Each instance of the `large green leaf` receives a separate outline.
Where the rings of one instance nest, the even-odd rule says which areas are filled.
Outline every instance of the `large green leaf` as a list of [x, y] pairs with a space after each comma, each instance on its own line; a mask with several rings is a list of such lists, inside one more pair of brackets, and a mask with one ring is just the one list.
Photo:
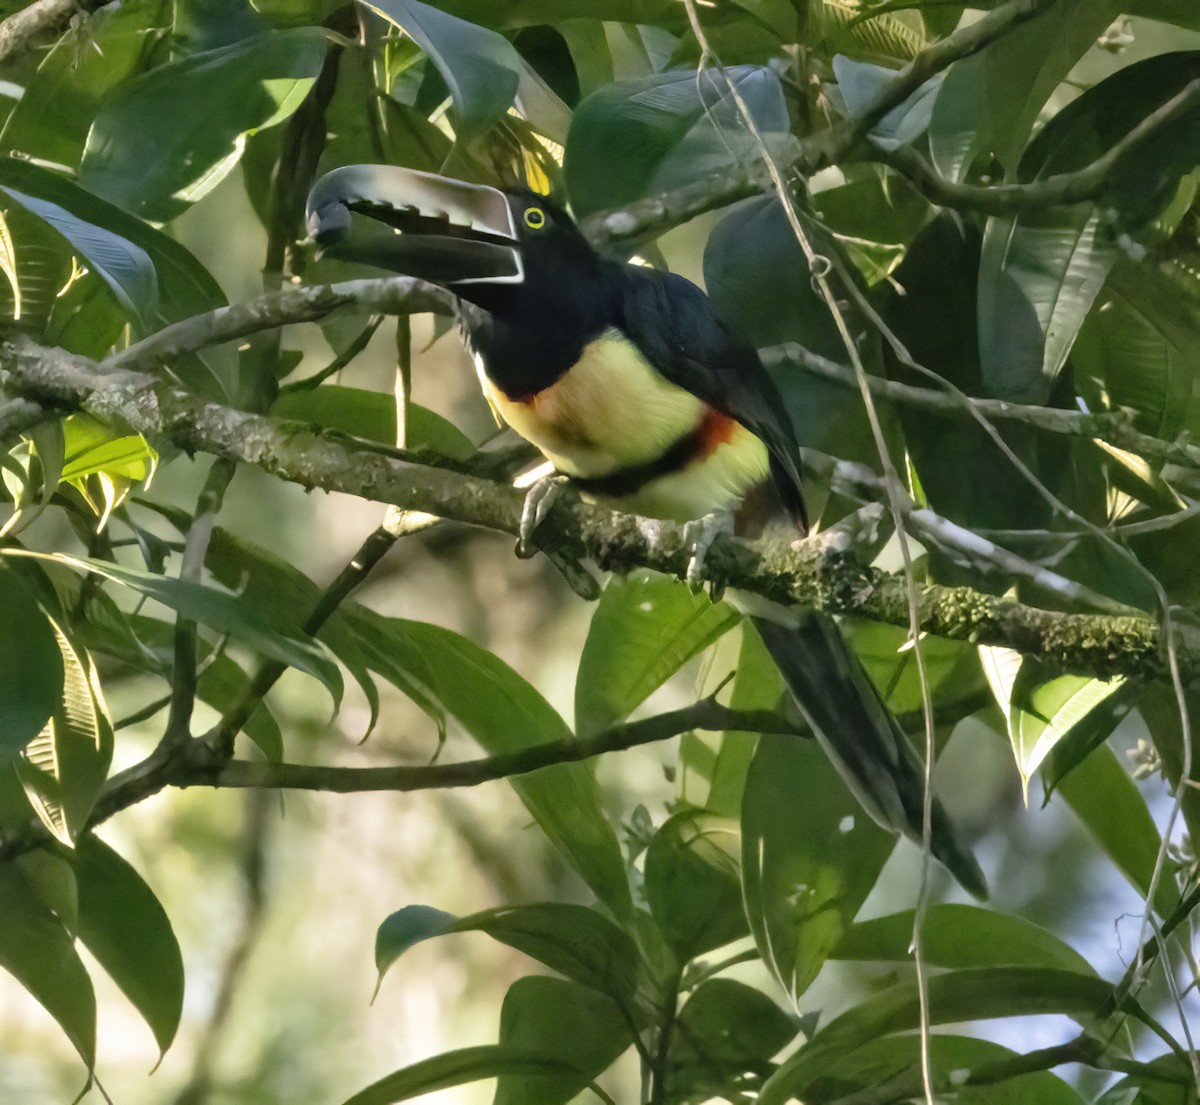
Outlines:
[[[1087, 744], [1091, 746], [1109, 734], [1119, 718], [1099, 708], [1124, 685], [1121, 676], [1105, 682], [1088, 676], [1067, 675], [1051, 676], [1035, 657], [1024, 657], [1013, 650], [990, 646], [980, 646], [979, 651], [984, 670], [1000, 708], [1004, 711], [1014, 755], [1024, 788], [1045, 759], [1063, 741], [1073, 737], [1082, 726], [1088, 728]], [[1094, 735], [1091, 731], [1099, 721], [1101, 727]]]
[[610, 579], [593, 614], [576, 675], [575, 712], [576, 729], [581, 736], [588, 736], [620, 722], [689, 660], [737, 623], [741, 615], [726, 603], [713, 603], [705, 594], [694, 594], [686, 584], [675, 579], [643, 571]]
[[457, 114], [458, 129], [462, 137], [469, 137], [485, 130], [503, 116], [513, 101], [519, 81], [520, 59], [512, 45], [500, 35], [417, 0], [362, 0], [363, 4], [410, 35], [428, 55], [449, 87]]
[[[157, 305], [151, 320], [159, 326], [224, 306], [228, 301], [215, 279], [186, 248], [141, 220], [85, 190], [64, 177], [35, 164], [17, 158], [0, 158], [0, 185], [51, 204], [83, 222], [105, 229], [144, 251], [152, 261], [156, 275]], [[191, 388], [224, 398], [232, 392], [236, 371], [236, 355], [230, 348], [220, 347], [172, 362], [172, 370]]]
[[[1035, 1071], [992, 1084], [973, 1085], [968, 1081], [973, 1071], [1016, 1059], [1015, 1052], [989, 1041], [937, 1033], [927, 1042], [934, 1087], [946, 1089], [958, 1105], [1018, 1105], [1025, 1102], [1040, 1105], [1083, 1105], [1083, 1099], [1062, 1079], [1048, 1071]], [[795, 1087], [807, 1105], [817, 1105], [855, 1099], [884, 1086], [892, 1101], [920, 1100], [923, 1088], [921, 1042], [916, 1034], [899, 1037], [884, 1037], [827, 1060], [804, 1085]]]
[[459, 918], [427, 906], [408, 906], [390, 915], [380, 926], [376, 938], [375, 956], [380, 978], [401, 954], [422, 940], [451, 933], [480, 931], [534, 958], [551, 969], [579, 983], [606, 994], [622, 1006], [630, 1007], [636, 986], [637, 950], [629, 936], [597, 910], [573, 904], [548, 902], [525, 906], [505, 906]]
[[90, 130], [79, 173], [83, 187], [144, 218], [159, 221], [169, 220], [212, 189], [238, 162], [246, 133], [278, 124], [298, 107], [321, 68], [329, 39], [324, 29], [311, 27], [265, 33], [221, 48], [184, 57], [125, 83], [106, 97]]
[[348, 1099], [343, 1105], [387, 1105], [443, 1089], [505, 1075], [529, 1076], [534, 1075], [569, 1076], [575, 1073], [574, 1066], [536, 1052], [520, 1051], [501, 1045], [489, 1045], [449, 1051], [411, 1065], [384, 1077]]
[[210, 586], [158, 575], [106, 561], [78, 558], [63, 553], [36, 554], [10, 550], [2, 550], [0, 555], [31, 556], [94, 574], [129, 588], [174, 610], [183, 617], [234, 637], [260, 652], [318, 678], [336, 700], [340, 700], [342, 685], [341, 673], [320, 647], [299, 636], [282, 616], [273, 624], [256, 611], [248, 610], [237, 595]]
[[174, 1038], [181, 1017], [184, 989], [184, 971], [181, 953], [168, 918], [159, 901], [131, 865], [99, 839], [89, 834], [77, 842], [75, 867], [79, 891], [79, 938], [128, 998], [149, 1025], [161, 1052], [165, 1052]]
[[798, 995], [807, 988], [858, 912], [893, 847], [894, 839], [866, 816], [816, 742], [766, 734], [760, 738], [746, 783], [742, 806], [742, 876], [746, 909], [759, 953], [789, 994]]
[[41, 821], [57, 839], [70, 846], [82, 832], [107, 775], [113, 752], [113, 733], [91, 658], [52, 623], [62, 660], [64, 679], [62, 698], [42, 731], [28, 744], [14, 764], [31, 803]]
[[64, 666], [54, 627], [16, 574], [0, 564], [0, 764], [5, 764], [39, 734], [60, 703], [64, 685]]
[[155, 311], [158, 293], [155, 269], [151, 258], [141, 247], [103, 227], [81, 219], [54, 203], [28, 195], [14, 188], [0, 185], [0, 192], [51, 227], [63, 237], [71, 247], [90, 263], [140, 330], [145, 331]]
[[963, 181], [981, 155], [994, 154], [1009, 173], [1013, 173], [1029, 132], [1047, 99], [1087, 49], [1123, 9], [1118, 0], [1060, 0], [1033, 18], [1005, 34], [977, 53], [955, 63], [943, 84], [933, 112], [930, 130], [931, 151], [940, 173], [953, 181]]
[[[943, 904], [928, 906], [922, 922], [921, 941], [924, 960], [933, 966], [955, 968], [1006, 966], [1043, 967], [1089, 973], [1092, 969], [1083, 957], [1051, 932], [1022, 918], [967, 904]], [[853, 924], [831, 953], [830, 958], [850, 960], [908, 962], [912, 959], [914, 913], [910, 910]]]
[[88, 45], [83, 49], [77, 34], [60, 34], [44, 57], [0, 133], [0, 148], [46, 162], [77, 168], [91, 123], [105, 94], [144, 70], [169, 26], [173, 6], [166, 0], [126, 0], [118, 5], [107, 5], [88, 15], [86, 30]]
[[736, 824], [703, 811], [686, 810], [672, 816], [657, 830], [645, 853], [644, 892], [652, 914], [665, 939], [683, 963], [748, 934], [742, 898], [737, 857], [740, 842]]
[[[1111, 748], [1101, 745], [1060, 781], [1057, 790], [1117, 868], [1143, 896], [1148, 894], [1162, 841], [1158, 830], [1142, 796]], [[1154, 908], [1163, 916], [1168, 915], [1178, 899], [1173, 877], [1174, 861], [1167, 858], [1158, 887]]]
[[739, 1099], [744, 1092], [756, 1090], [771, 1068], [770, 1060], [797, 1035], [797, 1022], [761, 991], [729, 978], [714, 978], [704, 982], [692, 992], [679, 1015], [668, 1059], [666, 1101], [672, 1102]]
[[565, 1105], [606, 1069], [632, 1044], [629, 1025], [618, 1006], [604, 995], [570, 980], [533, 976], [517, 980], [509, 987], [501, 1010], [500, 1046], [540, 1054], [563, 1063], [563, 1070], [500, 1073], [493, 1105]]
[[[432, 625], [400, 619], [385, 619], [390, 631], [423, 657], [429, 666], [431, 688], [437, 699], [490, 755], [518, 751], [549, 741], [573, 739], [565, 723], [540, 694], [502, 661], [457, 633]], [[614, 830], [603, 812], [599, 789], [589, 765], [565, 763], [512, 779], [512, 785], [543, 830], [599, 897], [619, 918], [629, 915], [630, 894], [620, 850]]]
[[[1096, 976], [1046, 968], [1005, 967], [951, 972], [928, 979], [930, 1024], [935, 1025], [1049, 1013], [1062, 1013], [1085, 1019], [1102, 1013], [1112, 996], [1112, 984]], [[831, 1062], [881, 1037], [918, 1028], [920, 1021], [920, 1002], [915, 981], [906, 981], [851, 1008], [820, 1031], [769, 1078], [758, 1100], [763, 1105], [781, 1105], [822, 1075]]]
[[96, 1005], [92, 984], [70, 937], [61, 923], [38, 898], [30, 886], [12, 864], [0, 864], [0, 965], [19, 981], [59, 1024], [90, 1070], [95, 1062]]
[[[622, 205], [736, 167], [740, 158], [756, 156], [758, 147], [745, 128], [722, 79], [709, 70], [698, 76], [695, 70], [680, 69], [602, 87], [581, 101], [574, 113], [567, 139], [564, 166], [565, 180], [574, 211], [579, 218], [600, 209]], [[790, 126], [778, 77], [767, 67], [735, 66], [725, 70], [760, 128], [777, 149]]]

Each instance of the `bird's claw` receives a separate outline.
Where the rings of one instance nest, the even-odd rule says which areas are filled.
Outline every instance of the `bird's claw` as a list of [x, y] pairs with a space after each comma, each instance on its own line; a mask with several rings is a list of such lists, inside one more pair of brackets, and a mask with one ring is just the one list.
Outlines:
[[683, 541], [690, 547], [691, 553], [687, 567], [685, 579], [692, 592], [699, 593], [709, 583], [714, 601], [719, 597], [724, 585], [718, 581], [706, 578], [703, 571], [706, 555], [717, 537], [732, 533], [732, 517], [727, 513], [711, 513], [698, 519], [690, 520], [683, 525]]
[[565, 488], [566, 479], [559, 475], [549, 475], [539, 479], [529, 487], [524, 500], [515, 552], [518, 557], [524, 559], [531, 558], [537, 550], [534, 541], [534, 535]]

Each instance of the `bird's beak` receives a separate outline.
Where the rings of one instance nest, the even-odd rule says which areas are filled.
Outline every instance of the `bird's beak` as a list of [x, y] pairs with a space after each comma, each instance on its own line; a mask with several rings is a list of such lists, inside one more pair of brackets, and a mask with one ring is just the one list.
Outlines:
[[520, 283], [525, 277], [513, 212], [507, 196], [498, 189], [404, 168], [378, 165], [352, 165], [333, 170], [318, 180], [307, 197], [307, 230], [324, 255], [370, 264], [445, 285], [480, 283]]

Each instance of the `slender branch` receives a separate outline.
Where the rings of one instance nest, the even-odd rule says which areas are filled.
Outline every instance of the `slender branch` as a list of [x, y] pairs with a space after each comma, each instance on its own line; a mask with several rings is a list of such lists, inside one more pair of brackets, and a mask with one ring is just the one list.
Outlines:
[[636, 722], [618, 725], [588, 739], [552, 741], [512, 752], [454, 764], [357, 768], [241, 761], [233, 760], [209, 778], [193, 768], [183, 780], [173, 780], [176, 786], [196, 784], [224, 788], [270, 788], [311, 790], [344, 793], [461, 788], [522, 775], [551, 766], [582, 761], [607, 753], [664, 741], [694, 729], [802, 734], [795, 724], [773, 711], [744, 711], [731, 709], [709, 698], [690, 706]]
[[320, 320], [341, 307], [353, 306], [358, 310], [381, 314], [435, 313], [452, 314], [456, 301], [453, 294], [437, 286], [409, 278], [379, 278], [305, 287], [291, 287], [175, 323], [103, 361], [105, 368], [147, 372], [190, 352], [291, 323]]
[[[155, 437], [167, 437], [181, 447], [255, 465], [276, 476], [305, 486], [333, 490], [517, 536], [524, 498], [516, 488], [426, 464], [405, 463], [403, 450], [377, 451], [351, 447], [302, 424], [241, 412], [202, 400], [164, 380], [129, 372], [103, 372], [91, 361], [22, 340], [0, 345], [0, 385], [64, 409], [82, 409], [105, 422]], [[1153, 678], [1166, 675], [1165, 644], [1158, 624], [1150, 618], [1071, 614], [1047, 611], [966, 588], [921, 585], [921, 630], [954, 639], [1004, 646], [1038, 655], [1056, 669], [1109, 677], [1118, 673]], [[835, 547], [820, 542], [742, 541], [727, 537], [716, 540], [705, 563], [725, 583], [789, 605], [803, 604], [907, 627], [908, 617], [903, 578], [861, 565]], [[592, 558], [602, 570], [625, 572], [640, 566], [683, 577], [692, 551], [681, 526], [562, 500], [553, 508], [538, 532], [540, 546], [577, 559]], [[1191, 627], [1179, 627], [1180, 661], [1187, 674], [1200, 673], [1200, 641]]]
[[[1124, 450], [1147, 458], [1188, 467], [1200, 468], [1200, 446], [1192, 445], [1186, 437], [1169, 441], [1136, 431], [1131, 414], [1124, 411], [1088, 413], [972, 397], [965, 400], [948, 392], [896, 382], [872, 375], [867, 381], [873, 394], [940, 414], [961, 417], [969, 415], [971, 409], [991, 421], [1015, 421], [1048, 432], [1102, 441]], [[759, 350], [760, 356], [768, 368], [790, 362], [815, 375], [851, 388], [857, 385], [851, 369], [792, 342]]]
[[873, 149], [869, 158], [888, 165], [902, 174], [928, 199], [942, 206], [1000, 216], [1012, 215], [1099, 199], [1111, 185], [1113, 171], [1147, 142], [1200, 106], [1200, 80], [1193, 80], [1183, 90], [1145, 118], [1119, 142], [1090, 164], [1078, 170], [1023, 184], [1004, 184], [980, 186], [959, 183], [946, 179], [923, 157], [909, 146], [893, 150]]

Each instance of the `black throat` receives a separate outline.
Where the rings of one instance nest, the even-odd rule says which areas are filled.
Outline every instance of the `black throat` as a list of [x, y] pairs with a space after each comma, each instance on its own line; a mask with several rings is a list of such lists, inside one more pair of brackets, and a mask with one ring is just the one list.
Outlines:
[[481, 359], [487, 376], [495, 386], [512, 399], [524, 399], [554, 384], [579, 360], [585, 346], [619, 322], [621, 265], [602, 259], [582, 239], [529, 244], [525, 252], [525, 281], [509, 285], [460, 285], [456, 290], [463, 301], [459, 319], [472, 349]]

